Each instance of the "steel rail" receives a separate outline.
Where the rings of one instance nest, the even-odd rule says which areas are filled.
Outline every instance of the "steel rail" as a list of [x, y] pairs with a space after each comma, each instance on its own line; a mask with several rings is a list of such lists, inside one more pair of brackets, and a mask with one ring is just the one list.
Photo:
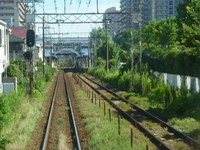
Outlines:
[[[172, 132], [180, 137], [186, 142], [190, 145], [196, 147], [196, 148], [200, 148], [200, 143], [199, 143], [190, 137], [177, 130], [160, 119], [156, 117], [148, 112], [137, 106], [131, 102], [122, 97], [105, 87], [94, 81], [87, 77], [88, 76], [82, 75], [86, 78], [92, 82], [96, 84], [107, 91], [107, 92], [111, 93], [115, 96], [119, 98], [121, 100], [132, 105], [132, 107], [153, 120], [159, 123], [163, 127], [167, 127], [170, 132]], [[116, 105], [112, 102], [96, 89], [93, 87], [83, 79], [79, 76], [77, 76], [94, 90], [98, 93], [102, 95], [102, 97], [103, 97], [114, 107], [121, 111], [120, 108], [119, 109], [117, 108], [118, 106]], [[140, 128], [141, 131], [145, 131], [147, 129], [142, 129], [140, 124], [136, 123], [135, 125]], [[153, 136], [153, 141], [162, 142], [158, 139], [154, 139], [155, 136], [150, 133], [149, 137], [150, 136]], [[130, 116], [126, 116], [128, 120], [132, 120], [132, 118], [135, 123], [135, 121], [138, 122], [136, 120], [134, 121], [133, 117], [129, 115]], [[148, 130], [147, 132], [149, 132]]]
[[105, 87], [94, 81], [87, 77], [88, 76], [82, 75], [86, 78], [96, 84], [102, 88], [103, 88], [107, 91], [111, 93], [122, 100], [123, 101], [132, 105], [134, 109], [138, 110], [139, 111], [143, 114], [156, 121], [159, 122], [162, 127], [167, 127], [169, 131], [177, 135], [182, 138], [186, 143], [187, 141], [189, 145], [194, 146], [198, 148], [200, 148], [200, 143], [190, 137], [179, 131], [173, 127], [169, 125], [165, 122], [148, 112], [141, 108], [137, 106], [133, 103], [124, 98], [117, 94]]
[[47, 123], [45, 129], [45, 133], [43, 139], [44, 139], [41, 146], [41, 150], [46, 150], [48, 138], [49, 137], [49, 133], [51, 122], [53, 112], [55, 100], [56, 93], [58, 85], [59, 75], [58, 73], [56, 84], [53, 95], [53, 98], [52, 99], [50, 108], [47, 120]]
[[78, 130], [77, 128], [75, 119], [73, 111], [73, 107], [72, 106], [70, 97], [68, 88], [67, 83], [66, 75], [65, 77], [64, 75], [65, 87], [66, 87], [67, 99], [70, 109], [69, 108], [70, 112], [72, 121], [75, 134], [76, 140], [76, 142], [78, 150], [81, 150], [81, 146], [79, 137]]
[[171, 148], [170, 148], [160, 140], [156, 137], [140, 124], [139, 123], [139, 122], [135, 120], [132, 116], [125, 112], [125, 111], [115, 104], [108, 98], [102, 93], [91, 85], [86, 81], [78, 75], [77, 75], [80, 79], [93, 89], [93, 90], [99, 94], [114, 108], [119, 112], [121, 113], [121, 115], [129, 121], [137, 128], [149, 138], [159, 149], [166, 150], [171, 150]]

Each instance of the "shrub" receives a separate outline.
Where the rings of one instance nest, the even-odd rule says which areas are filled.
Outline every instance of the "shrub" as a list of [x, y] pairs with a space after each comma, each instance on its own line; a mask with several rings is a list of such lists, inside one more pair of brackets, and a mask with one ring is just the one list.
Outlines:
[[143, 74], [143, 78], [142, 87], [142, 95], [147, 95], [149, 92], [150, 91], [152, 90], [152, 82], [151, 78], [147, 75]]
[[132, 85], [131, 87], [132, 80], [132, 76], [129, 72], [125, 72], [119, 77], [118, 84], [119, 88], [123, 90], [130, 91], [131, 91]]
[[107, 73], [104, 80], [107, 82], [108, 82], [115, 86], [118, 86], [118, 79], [119, 73], [115, 71], [116, 72], [111, 72]]
[[56, 71], [50, 66], [46, 66], [46, 69], [45, 78], [47, 82], [51, 81], [54, 73]]
[[95, 73], [95, 76], [102, 80], [103, 80], [104, 76], [105, 78], [106, 72], [106, 71], [104, 67], [97, 69]]
[[93, 67], [89, 67], [88, 70], [88, 74], [93, 75], [95, 74], [95, 68]]
[[169, 105], [172, 100], [173, 102], [173, 98], [171, 86], [168, 84], [162, 86], [158, 86], [150, 91], [148, 95], [151, 100], [157, 103], [164, 104], [166, 105], [164, 106], [168, 106]]

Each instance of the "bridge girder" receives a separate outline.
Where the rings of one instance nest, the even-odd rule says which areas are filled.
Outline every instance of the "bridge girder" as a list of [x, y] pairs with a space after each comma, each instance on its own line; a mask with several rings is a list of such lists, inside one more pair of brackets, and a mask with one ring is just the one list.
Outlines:
[[[59, 23], [64, 24], [71, 24], [90, 23], [104, 23], [107, 21], [110, 23], [124, 23], [131, 22], [131, 13], [129, 12], [114, 12], [112, 13], [39, 13], [33, 14], [35, 16], [35, 23], [38, 24], [43, 24], [44, 22], [48, 24], [55, 24]], [[119, 14], [121, 19], [122, 17], [122, 20], [119, 20]], [[42, 19], [45, 18], [45, 21]], [[29, 15], [33, 15], [31, 14], [29, 14]], [[105, 19], [108, 18], [110, 19]]]
[[78, 57], [80, 54], [78, 52], [72, 49], [64, 49], [62, 50], [55, 53], [54, 52], [54, 56], [55, 56], [60, 53], [63, 54], [69, 54], [67, 53], [71, 52], [77, 55]]

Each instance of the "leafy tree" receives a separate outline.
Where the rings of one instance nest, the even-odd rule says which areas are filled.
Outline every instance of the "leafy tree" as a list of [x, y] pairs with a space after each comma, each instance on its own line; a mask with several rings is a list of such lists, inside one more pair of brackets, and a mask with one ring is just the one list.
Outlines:
[[[90, 38], [91, 40], [95, 40], [95, 42], [97, 46], [96, 48], [97, 52], [97, 57], [100, 57], [105, 60], [106, 60], [106, 52], [107, 48], [106, 41], [106, 32], [105, 28], [100, 28], [96, 29], [93, 29], [91, 33], [90, 34]], [[108, 44], [109, 56], [109, 60], [112, 59], [116, 59], [114, 60], [115, 64], [118, 64], [120, 57], [120, 53], [121, 49], [120, 46], [115, 43], [110, 35], [108, 35]], [[101, 63], [100, 63], [101, 65], [103, 64]], [[99, 58], [97, 59], [100, 60]]]
[[181, 44], [186, 46], [189, 47], [199, 47], [200, 45], [200, 17], [199, 19], [200, 13], [200, 1], [198, 0], [185, 0], [181, 3], [180, 3], [177, 10], [178, 14], [177, 18], [178, 20], [178, 24], [180, 29], [179, 35], [180, 33], [180, 39], [179, 39]]
[[144, 25], [142, 29], [143, 37], [143, 43], [146, 43], [143, 45], [146, 45], [148, 47], [158, 47], [167, 48], [176, 45], [178, 28], [177, 27], [176, 18], [174, 17], [169, 17], [171, 18], [164, 19], [157, 21], [158, 20], [153, 20], [148, 23], [149, 24], [145, 26]]

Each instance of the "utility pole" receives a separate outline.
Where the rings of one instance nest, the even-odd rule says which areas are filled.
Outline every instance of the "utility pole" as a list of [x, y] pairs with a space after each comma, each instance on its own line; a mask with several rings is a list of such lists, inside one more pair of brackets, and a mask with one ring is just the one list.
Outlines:
[[106, 20], [106, 68], [107, 74], [109, 71], [109, 54], [108, 41], [108, 20]]
[[140, 16], [139, 25], [139, 46], [140, 54], [139, 58], [140, 68], [140, 93], [142, 93], [142, 73], [143, 75], [142, 66], [142, 31], [141, 27], [142, 17], [142, 10], [141, 6], [142, 8], [141, 0], [139, 2], [139, 12]]
[[43, 74], [45, 74], [45, 33], [44, 20], [44, 15], [43, 17]]
[[132, 77], [132, 90], [134, 93], [134, 53], [133, 38], [133, 0], [131, 0], [131, 34], [130, 32], [131, 36], [131, 49], [130, 47], [131, 55], [131, 63]]
[[66, 13], [66, 0], [64, 0], [64, 13]]
[[[90, 66], [90, 44], [88, 46], [88, 69]], [[88, 39], [88, 43], [90, 43], [90, 37]]]
[[99, 13], [98, 6], [98, 0], [96, 0], [97, 8], [97, 13]]

